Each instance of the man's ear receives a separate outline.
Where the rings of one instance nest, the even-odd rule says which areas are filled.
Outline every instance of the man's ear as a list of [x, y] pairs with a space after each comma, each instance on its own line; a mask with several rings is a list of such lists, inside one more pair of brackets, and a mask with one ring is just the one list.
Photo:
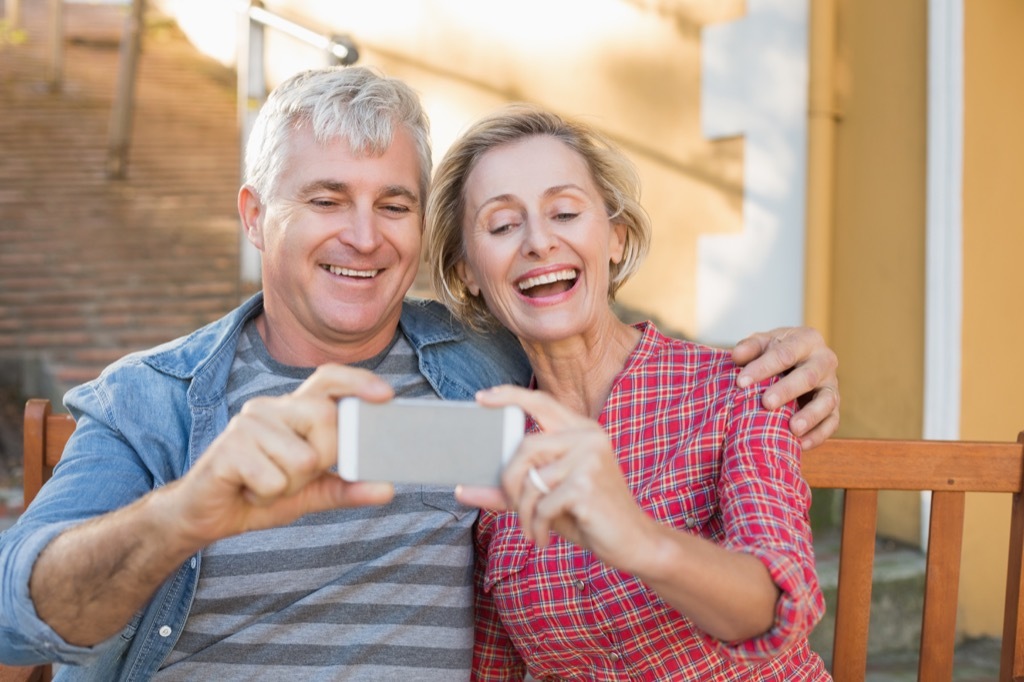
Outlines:
[[480, 288], [476, 281], [471, 269], [465, 264], [465, 261], [460, 260], [455, 266], [457, 275], [466, 287], [469, 292], [474, 296], [478, 296], [480, 293]]
[[264, 214], [264, 207], [259, 196], [251, 186], [245, 185], [239, 190], [238, 199], [238, 209], [244, 231], [248, 240], [260, 251], [264, 250], [263, 220]]

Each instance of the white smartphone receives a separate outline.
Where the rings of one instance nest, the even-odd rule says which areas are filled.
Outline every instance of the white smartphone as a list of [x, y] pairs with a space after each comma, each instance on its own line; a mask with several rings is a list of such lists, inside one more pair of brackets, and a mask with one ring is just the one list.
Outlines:
[[352, 396], [339, 401], [338, 447], [340, 477], [350, 481], [382, 481], [442, 485], [499, 485], [502, 470], [523, 438], [525, 422], [523, 411], [517, 406], [490, 408], [471, 401], [448, 401], [436, 399], [397, 398], [385, 403], [368, 403]]

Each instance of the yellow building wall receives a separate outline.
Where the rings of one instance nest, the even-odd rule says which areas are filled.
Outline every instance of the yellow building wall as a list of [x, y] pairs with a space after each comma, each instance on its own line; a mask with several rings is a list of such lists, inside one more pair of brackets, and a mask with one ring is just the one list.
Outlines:
[[[840, 435], [850, 437], [919, 438], [922, 427], [924, 302], [927, 69], [927, 0], [841, 0], [838, 4], [836, 83], [839, 120], [836, 131], [834, 264], [830, 340], [839, 357], [843, 401]], [[878, 526], [883, 534], [914, 544], [919, 538], [919, 496], [915, 493], [883, 493]]]
[[[925, 206], [927, 107], [927, 2], [840, 1], [838, 20], [836, 189], [831, 341], [839, 356], [843, 403], [841, 436], [920, 438], [923, 410]], [[1024, 4], [1018, 0], [974, 0], [964, 3], [963, 288], [961, 438], [971, 440], [1008, 440], [1024, 427], [1024, 360], [1020, 351], [1024, 337], [1024, 279], [1021, 265], [1024, 257], [1024, 81], [1018, 75], [1024, 60]], [[958, 628], [966, 636], [1001, 635], [1009, 501], [1004, 495], [970, 495], [967, 506]], [[916, 495], [888, 494], [880, 511], [880, 533], [913, 543], [920, 534]]]
[[[964, 277], [963, 304], [961, 438], [971, 440], [1012, 440], [1024, 426], [1024, 215], [1024, 84], [1021, 74], [1024, 61], [1024, 1], [1018, 0], [972, 0], [964, 2], [964, 81], [963, 256]], [[968, 498], [964, 544], [965, 563], [962, 569], [960, 627], [966, 635], [998, 635], [1001, 631], [1009, 505], [1008, 496], [977, 494]]]
[[[654, 317], [667, 331], [696, 335], [697, 241], [700, 236], [742, 231], [744, 139], [707, 140], [701, 133], [701, 31], [704, 26], [743, 17], [745, 0], [702, 0], [684, 3], [636, 3], [619, 0], [588, 0], [586, 12], [573, 3], [523, 0], [496, 20], [493, 5], [469, 0], [423, 0], [414, 4], [380, 0], [396, 9], [382, 21], [381, 5], [354, 3], [339, 11], [336, 0], [267, 0], [266, 8], [294, 18], [330, 17], [359, 38], [360, 64], [379, 68], [389, 75], [403, 79], [420, 93], [430, 118], [436, 160], [469, 123], [509, 101], [530, 101], [573, 116], [581, 116], [621, 146], [636, 164], [641, 175], [644, 206], [652, 218], [655, 244], [638, 274], [620, 290], [616, 300], [645, 317]], [[310, 50], [295, 45], [291, 61], [275, 57], [267, 66], [271, 83], [310, 64]], [[291, 38], [269, 34], [267, 51], [277, 55], [274, 45], [295, 43]], [[415, 293], [430, 295], [426, 274], [422, 268]], [[169, 8], [196, 0], [161, 0]]]

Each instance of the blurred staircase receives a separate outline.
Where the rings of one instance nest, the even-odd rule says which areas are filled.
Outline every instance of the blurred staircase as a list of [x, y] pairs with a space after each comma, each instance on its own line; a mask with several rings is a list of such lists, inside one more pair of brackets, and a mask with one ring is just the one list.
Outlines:
[[118, 48], [128, 8], [119, 4], [65, 4], [63, 86], [55, 93], [48, 85], [47, 0], [22, 0], [22, 32], [16, 36], [6, 27], [0, 38], [0, 372], [3, 385], [56, 400], [69, 387], [95, 377], [106, 364], [126, 353], [172, 339], [222, 315], [239, 302], [237, 193], [239, 169], [234, 72], [197, 54], [171, 23], [149, 16], [139, 66], [126, 180], [111, 180], [106, 177], [108, 130], [118, 66]]

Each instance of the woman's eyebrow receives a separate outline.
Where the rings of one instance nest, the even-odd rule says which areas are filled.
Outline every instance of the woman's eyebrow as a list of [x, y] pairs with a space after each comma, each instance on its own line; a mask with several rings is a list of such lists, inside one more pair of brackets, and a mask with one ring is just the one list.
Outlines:
[[482, 202], [476, 211], [473, 216], [473, 221], [476, 222], [480, 215], [490, 204], [497, 203], [508, 203], [516, 200], [514, 195], [510, 194], [501, 194], [489, 198]]
[[573, 183], [568, 183], [551, 187], [544, 191], [543, 196], [546, 198], [559, 194], [567, 190], [573, 190], [581, 192], [586, 192], [583, 188]]
[[[480, 206], [474, 214], [473, 218], [474, 222], [478, 219], [481, 213], [492, 203], [507, 203], [516, 202], [517, 198], [512, 194], [501, 194], [486, 199]], [[567, 183], [547, 188], [542, 194], [545, 199], [550, 198], [568, 190], [572, 190], [585, 193], [585, 189], [574, 183]]]

